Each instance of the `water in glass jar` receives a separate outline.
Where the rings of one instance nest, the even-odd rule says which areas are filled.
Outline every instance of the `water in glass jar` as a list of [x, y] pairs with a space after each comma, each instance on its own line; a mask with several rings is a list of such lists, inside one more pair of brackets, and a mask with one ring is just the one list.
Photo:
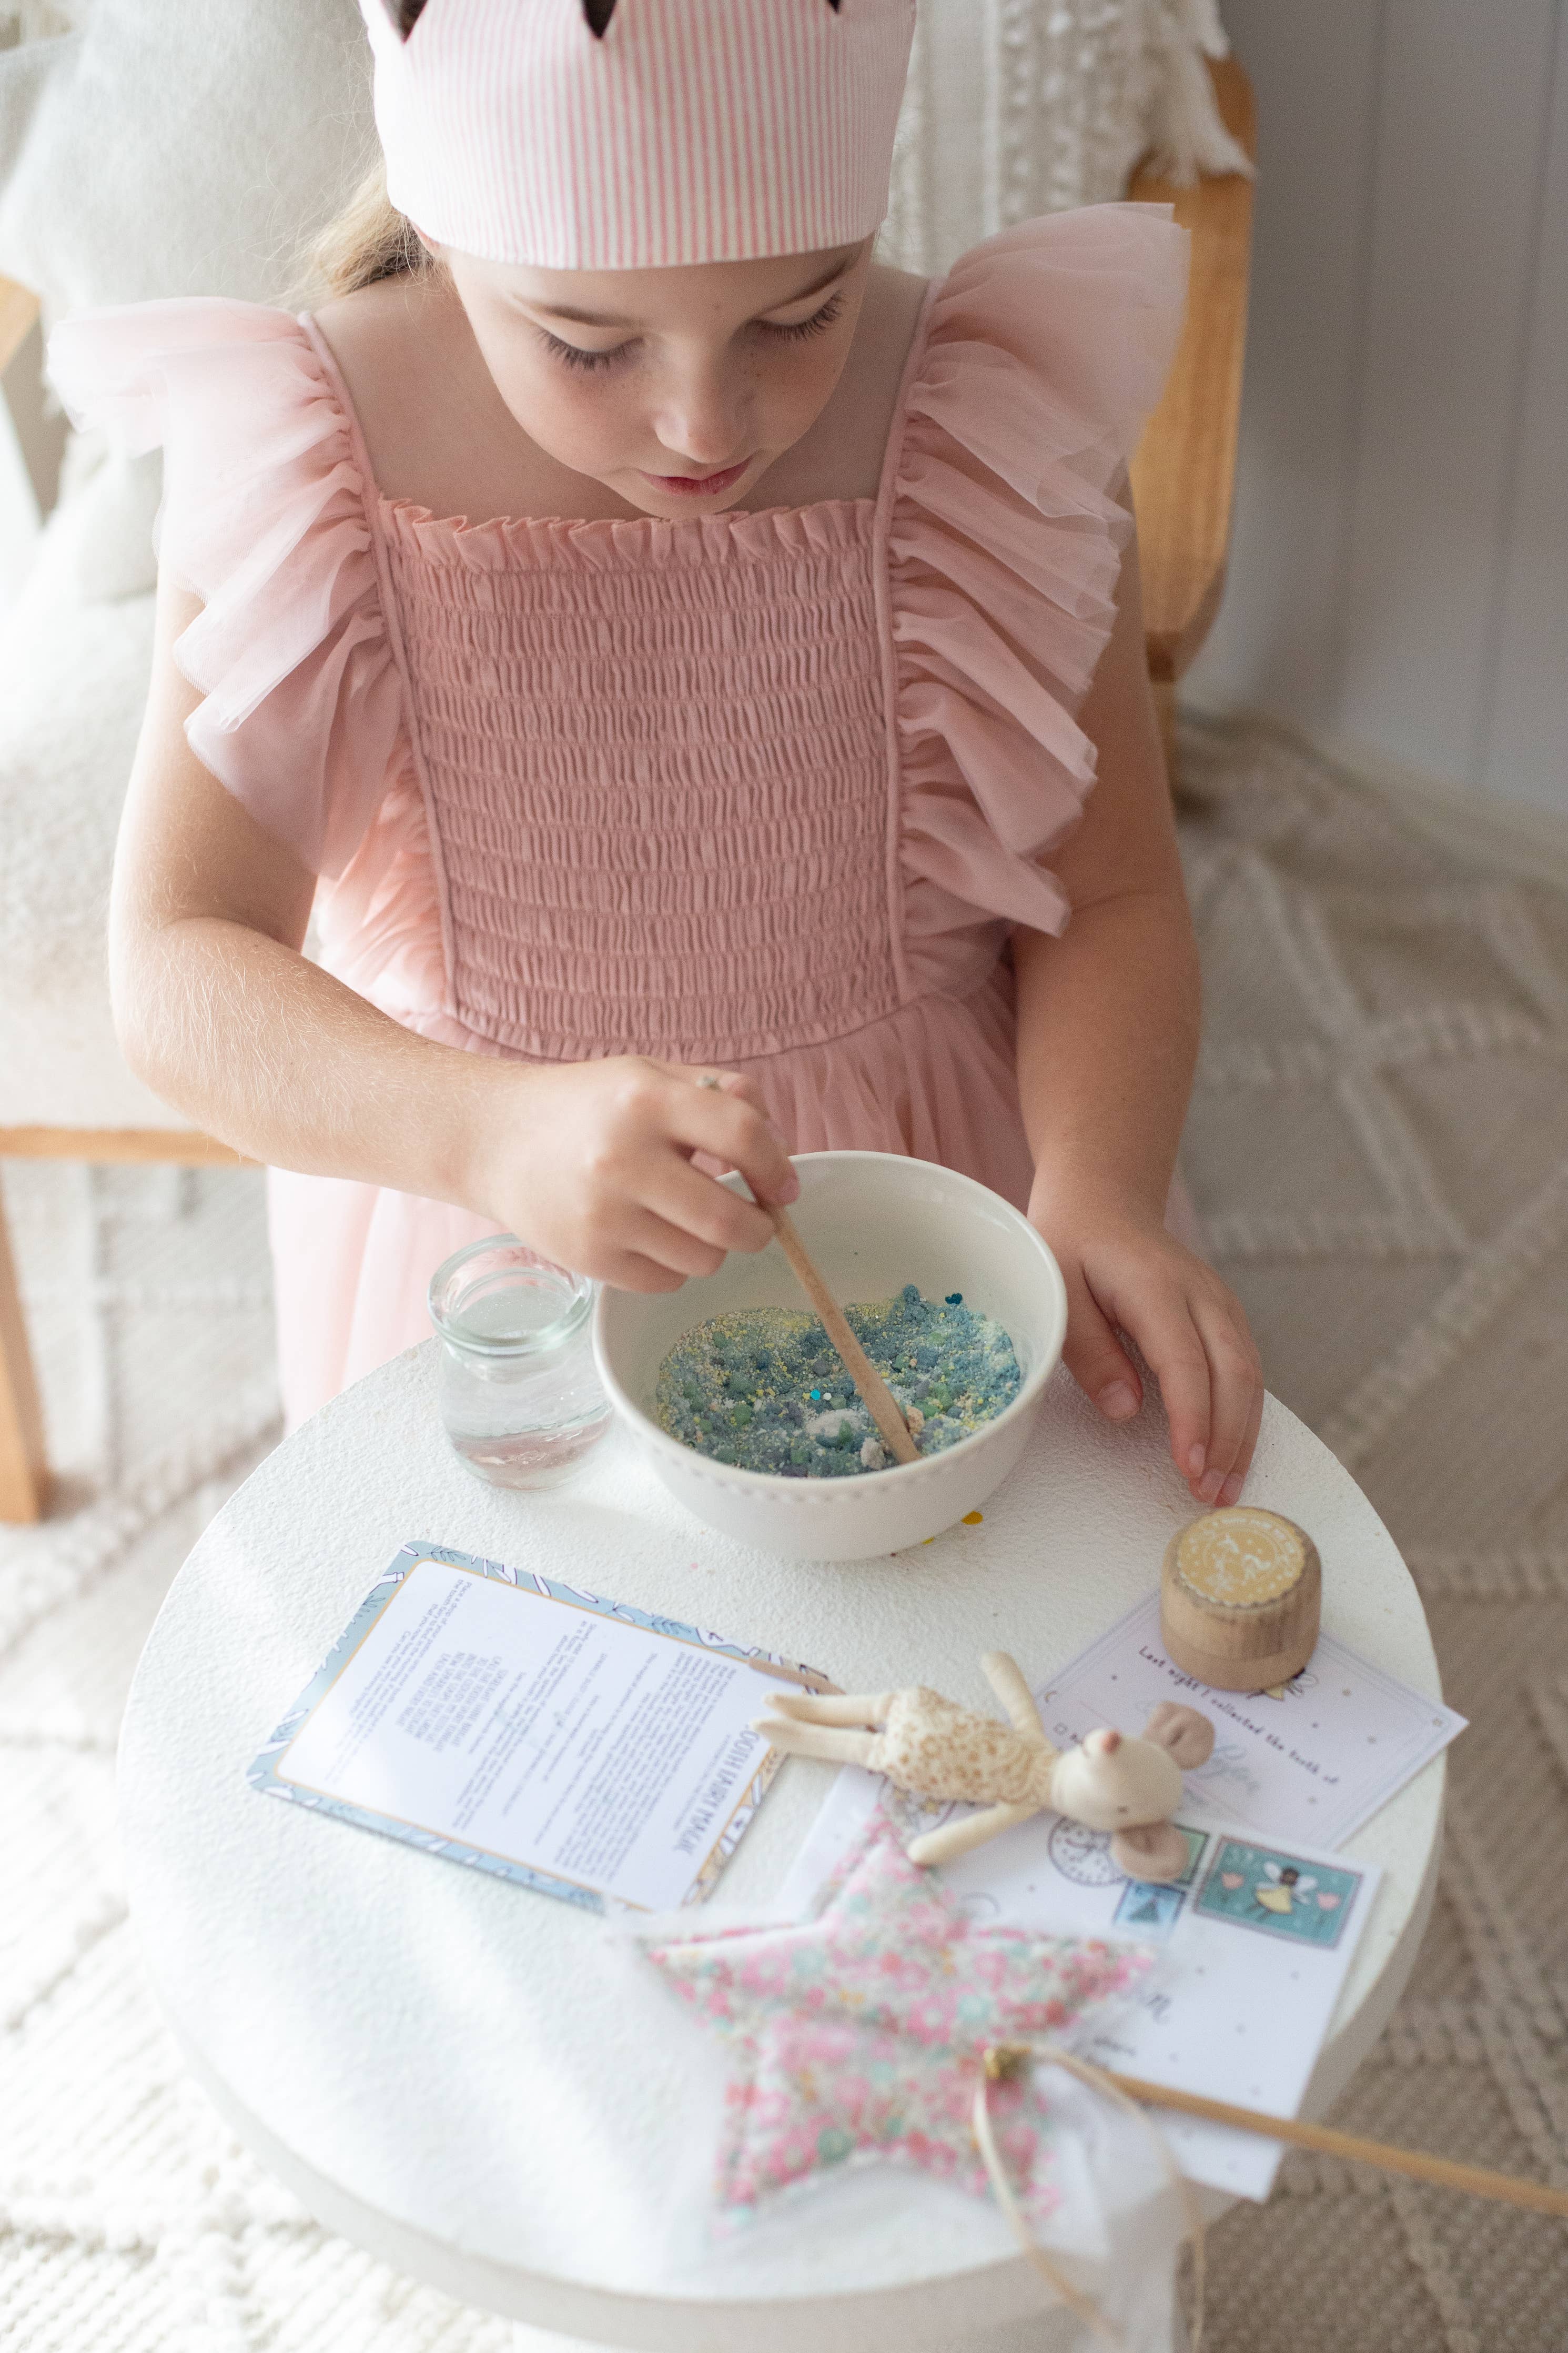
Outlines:
[[440, 1412], [453, 1448], [468, 1467], [489, 1483], [511, 1488], [542, 1488], [565, 1478], [605, 1431], [611, 1410], [594, 1366], [585, 1312], [561, 1329], [573, 1300], [557, 1271], [518, 1264], [493, 1266], [489, 1280], [476, 1280], [452, 1304], [451, 1317], [441, 1324]]
[[467, 1465], [491, 1484], [516, 1489], [543, 1488], [561, 1482], [604, 1433], [607, 1410], [574, 1430], [542, 1430], [500, 1436], [469, 1435], [449, 1426], [449, 1436], [455, 1451]]

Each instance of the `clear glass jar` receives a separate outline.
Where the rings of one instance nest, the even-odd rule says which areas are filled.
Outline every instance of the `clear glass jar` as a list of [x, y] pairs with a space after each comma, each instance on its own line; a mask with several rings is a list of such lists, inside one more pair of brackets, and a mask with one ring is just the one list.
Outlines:
[[472, 1243], [447, 1258], [431, 1280], [427, 1303], [441, 1345], [439, 1403], [444, 1426], [458, 1457], [475, 1475], [497, 1486], [520, 1489], [550, 1486], [571, 1474], [608, 1428], [612, 1409], [597, 1377], [590, 1342], [595, 1284], [553, 1264], [508, 1235]]

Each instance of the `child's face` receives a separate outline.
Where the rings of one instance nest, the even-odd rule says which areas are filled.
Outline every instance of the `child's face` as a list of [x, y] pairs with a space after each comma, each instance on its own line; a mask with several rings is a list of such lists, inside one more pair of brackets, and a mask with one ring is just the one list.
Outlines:
[[871, 239], [856, 246], [767, 260], [619, 271], [561, 271], [492, 264], [441, 249], [484, 359], [506, 406], [531, 438], [558, 462], [604, 483], [635, 507], [657, 517], [717, 512], [731, 505], [816, 421], [837, 382], [852, 341], [870, 263]]

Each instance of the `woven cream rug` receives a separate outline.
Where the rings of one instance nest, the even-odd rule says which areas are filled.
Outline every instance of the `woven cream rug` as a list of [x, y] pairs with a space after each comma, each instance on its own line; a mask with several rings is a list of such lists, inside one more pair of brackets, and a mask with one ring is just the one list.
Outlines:
[[[1474, 1720], [1453, 1756], [1448, 1844], [1436, 1919], [1407, 1996], [1338, 2112], [1359, 2130], [1568, 2184], [1568, 901], [1434, 850], [1329, 770], [1258, 733], [1188, 732], [1185, 839], [1208, 978], [1207, 1040], [1184, 1159], [1215, 1257], [1248, 1302], [1273, 1388], [1335, 1447], [1394, 1529], [1427, 1599], [1450, 1700]], [[113, 1747], [132, 1669], [162, 1595], [198, 1530], [275, 1433], [260, 1189], [253, 1176], [11, 1166], [5, 1173], [66, 1498], [59, 1517], [0, 1542], [0, 2353], [546, 2353], [562, 2342], [451, 2304], [324, 2232], [235, 2145], [186, 2081], [144, 1986], [124, 1907], [113, 1828]], [[1238, 2208], [1212, 2235], [1211, 2346], [1229, 2353], [1562, 2353], [1568, 2345], [1568, 2227], [1293, 2157], [1266, 2209]]]

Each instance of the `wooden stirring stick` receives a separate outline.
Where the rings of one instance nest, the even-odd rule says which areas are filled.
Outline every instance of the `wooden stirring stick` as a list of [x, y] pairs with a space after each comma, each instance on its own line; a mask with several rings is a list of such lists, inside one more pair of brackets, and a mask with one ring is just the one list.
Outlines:
[[920, 1454], [895, 1399], [866, 1355], [805, 1249], [785, 1208], [776, 1204], [763, 1203], [784, 1252], [888, 1447], [901, 1464], [919, 1461]]
[[1137, 2103], [1178, 2111], [1258, 2135], [1475, 2196], [1568, 2219], [1568, 2191], [1427, 2154], [1383, 2144], [1330, 2127], [1270, 2116], [1110, 2071], [1110, 2080]]

